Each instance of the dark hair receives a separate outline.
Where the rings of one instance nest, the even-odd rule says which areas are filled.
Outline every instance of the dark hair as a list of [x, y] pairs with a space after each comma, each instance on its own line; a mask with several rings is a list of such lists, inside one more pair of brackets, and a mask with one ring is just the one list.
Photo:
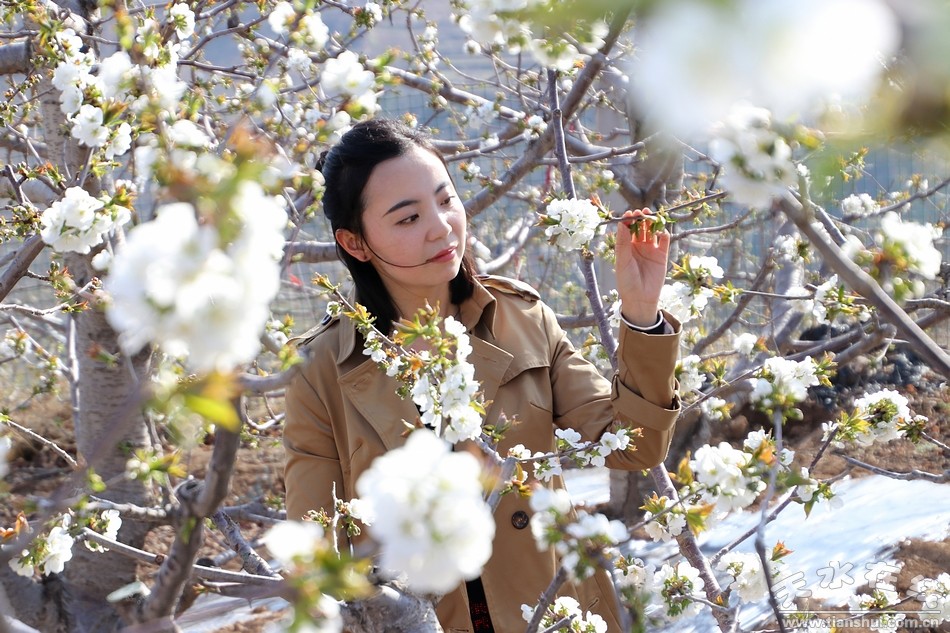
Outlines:
[[[364, 190], [375, 167], [384, 161], [404, 155], [414, 148], [420, 148], [432, 152], [446, 165], [444, 158], [425, 133], [390, 119], [376, 118], [358, 123], [345, 133], [334, 147], [320, 155], [316, 165], [326, 179], [322, 205], [334, 233], [339, 229], [345, 229], [360, 237], [364, 236], [363, 213], [365, 209]], [[349, 254], [337, 243], [338, 256], [351, 273], [356, 289], [356, 300], [367, 308], [376, 318], [376, 326], [386, 332], [398, 318], [398, 311], [379, 274], [371, 262], [363, 262]], [[458, 275], [450, 282], [450, 300], [455, 304], [459, 304], [472, 295], [474, 287], [474, 265], [466, 250]]]

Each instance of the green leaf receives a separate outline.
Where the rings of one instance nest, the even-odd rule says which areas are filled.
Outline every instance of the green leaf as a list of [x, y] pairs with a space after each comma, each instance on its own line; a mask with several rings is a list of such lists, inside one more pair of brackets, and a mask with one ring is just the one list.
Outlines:
[[185, 405], [188, 409], [231, 432], [237, 432], [240, 425], [240, 420], [236, 410], [230, 402], [215, 399], [196, 394], [186, 394], [184, 397]]

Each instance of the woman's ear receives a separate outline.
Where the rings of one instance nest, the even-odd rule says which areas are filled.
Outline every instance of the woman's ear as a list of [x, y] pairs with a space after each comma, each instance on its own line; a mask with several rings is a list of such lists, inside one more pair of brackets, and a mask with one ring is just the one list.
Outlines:
[[337, 242], [346, 252], [359, 261], [365, 262], [370, 260], [369, 254], [364, 246], [363, 240], [353, 232], [346, 229], [337, 229], [334, 234]]

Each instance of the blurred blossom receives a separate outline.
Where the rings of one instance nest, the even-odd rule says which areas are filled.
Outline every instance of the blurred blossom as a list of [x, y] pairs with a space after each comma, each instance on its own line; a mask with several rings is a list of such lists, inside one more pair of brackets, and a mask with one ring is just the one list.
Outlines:
[[275, 33], [280, 34], [287, 32], [288, 26], [293, 23], [296, 13], [291, 3], [284, 1], [277, 2], [272, 11], [268, 17], [268, 23]]
[[364, 105], [367, 109], [372, 110], [376, 108], [376, 98], [374, 90], [375, 80], [373, 73], [365, 68], [360, 62], [357, 54], [351, 51], [344, 51], [336, 57], [327, 59], [320, 77], [320, 86], [329, 98], [342, 97], [350, 97]]
[[0, 436], [0, 479], [4, 478], [9, 471], [9, 464], [8, 466], [9, 457], [12, 447], [12, 438], [8, 435]]
[[636, 42], [639, 54], [629, 72], [638, 106], [656, 127], [670, 130], [673, 134], [688, 137], [704, 134], [712, 122], [724, 120], [735, 101], [746, 100], [770, 109], [783, 118], [817, 113], [827, 102], [863, 100], [874, 90], [888, 58], [897, 50], [900, 30], [895, 16], [884, 0], [738, 0], [733, 3], [689, 1], [657, 3], [655, 12], [644, 20]]
[[180, 119], [168, 127], [165, 133], [170, 142], [177, 146], [182, 146], [196, 148], [205, 148], [210, 147], [215, 143], [195, 122], [185, 119]]
[[608, 28], [604, 22], [573, 21], [570, 28], [570, 38], [565, 37], [554, 29], [532, 20], [532, 14], [548, 13], [553, 4], [548, 0], [468, 0], [464, 11], [458, 15], [458, 25], [471, 39], [467, 49], [472, 53], [478, 52], [480, 42], [487, 48], [498, 48], [514, 55], [525, 50], [542, 66], [568, 72], [603, 45]]
[[700, 407], [704, 416], [712, 421], [721, 421], [727, 418], [728, 412], [728, 403], [723, 399], [716, 397], [708, 397], [701, 402]]
[[851, 194], [840, 202], [842, 213], [845, 217], [863, 217], [871, 215], [875, 213], [880, 209], [880, 205], [866, 193], [860, 194]]
[[720, 181], [723, 187], [729, 191], [731, 199], [740, 204], [760, 208], [767, 208], [773, 198], [781, 196], [788, 188], [797, 182], [798, 172], [792, 160], [791, 149], [785, 139], [772, 129], [771, 116], [768, 110], [752, 106], [747, 103], [739, 103], [722, 122], [715, 124], [712, 128], [713, 137], [709, 148], [710, 156], [724, 168]]
[[376, 517], [370, 534], [381, 546], [380, 564], [383, 568], [406, 573], [408, 584], [414, 591], [444, 593], [456, 587], [459, 582], [477, 577], [491, 554], [495, 525], [491, 512], [482, 497], [481, 470], [478, 460], [469, 453], [451, 451], [448, 444], [426, 429], [412, 432], [404, 446], [392, 450], [377, 458], [369, 469], [360, 476], [355, 487], [360, 498], [369, 505]]
[[934, 240], [942, 236], [942, 229], [928, 223], [922, 224], [909, 221], [903, 221], [896, 212], [888, 212], [882, 218], [879, 231], [875, 235], [875, 241], [885, 249], [892, 247], [902, 252], [907, 259], [908, 268], [927, 279], [934, 279], [939, 272], [942, 259], [942, 253], [934, 247]]
[[950, 621], [950, 573], [943, 572], [935, 578], [914, 577], [910, 595], [916, 596], [926, 609], [934, 611], [934, 615], [944, 621]]
[[747, 356], [751, 356], [753, 353], [759, 337], [752, 333], [743, 333], [736, 336], [733, 342], [733, 349], [740, 354]]
[[367, 2], [362, 9], [370, 16], [370, 23], [375, 24], [382, 20], [383, 15], [381, 6], [375, 2]]
[[116, 256], [104, 286], [113, 299], [107, 313], [108, 320], [120, 333], [120, 342], [127, 353], [134, 353], [150, 342], [160, 345], [169, 354], [188, 359], [188, 366], [197, 371], [228, 370], [253, 358], [260, 350], [259, 336], [269, 317], [269, 303], [279, 288], [279, 267], [286, 217], [281, 199], [265, 195], [257, 184], [243, 181], [232, 201], [232, 209], [237, 220], [238, 234], [227, 243], [222, 243], [218, 228], [211, 224], [198, 224], [194, 208], [186, 203], [167, 204], [158, 209], [156, 219], [133, 228], [123, 249]]
[[[723, 555], [716, 566], [717, 570], [725, 572], [733, 578], [728, 587], [737, 592], [740, 599], [746, 602], [755, 602], [765, 597], [768, 592], [767, 580], [763, 570], [760, 558], [756, 553], [731, 551]], [[773, 569], [773, 578], [775, 574]]]
[[315, 553], [322, 548], [324, 539], [324, 529], [318, 524], [311, 521], [284, 521], [276, 524], [263, 535], [263, 544], [278, 563], [285, 568], [290, 567], [298, 563], [305, 564], [313, 560]]
[[776, 252], [781, 261], [795, 264], [804, 262], [800, 248], [801, 240], [795, 235], [780, 235], [775, 239], [774, 246]]

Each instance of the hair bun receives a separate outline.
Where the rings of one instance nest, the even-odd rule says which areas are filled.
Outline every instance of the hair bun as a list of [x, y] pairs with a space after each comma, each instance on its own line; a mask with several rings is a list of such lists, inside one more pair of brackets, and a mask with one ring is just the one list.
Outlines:
[[323, 150], [319, 155], [315, 163], [315, 168], [322, 173], [326, 160], [329, 150]]

